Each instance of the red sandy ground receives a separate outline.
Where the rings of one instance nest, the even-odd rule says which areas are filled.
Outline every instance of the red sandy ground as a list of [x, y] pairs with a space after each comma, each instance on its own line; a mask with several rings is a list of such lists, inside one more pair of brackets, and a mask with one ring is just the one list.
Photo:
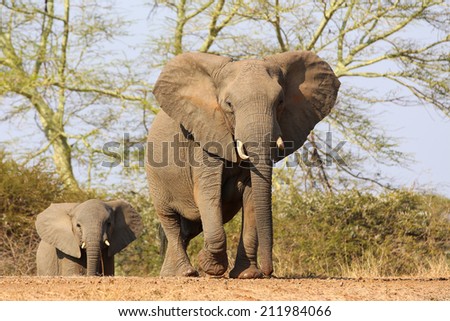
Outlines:
[[446, 278], [436, 279], [290, 279], [279, 279], [239, 280], [223, 278], [163, 278], [139, 277], [0, 277], [0, 300], [15, 301], [38, 300], [81, 300], [120, 301], [124, 300], [167, 301], [199, 300], [238, 301], [258, 300], [271, 301], [284, 300], [288, 301], [331, 300], [369, 300], [373, 301], [384, 300], [429, 300], [450, 301], [450, 279]]

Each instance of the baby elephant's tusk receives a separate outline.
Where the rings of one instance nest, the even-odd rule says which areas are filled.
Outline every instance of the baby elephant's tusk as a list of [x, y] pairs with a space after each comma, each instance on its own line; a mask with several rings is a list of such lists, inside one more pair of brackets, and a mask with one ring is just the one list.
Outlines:
[[244, 146], [242, 142], [239, 140], [237, 140], [237, 150], [239, 157], [243, 160], [248, 160], [250, 157], [246, 154], [244, 150]]
[[108, 246], [110, 246], [110, 242], [107, 240], [105, 240], [104, 243]]
[[281, 136], [279, 136], [276, 142], [277, 146], [279, 150], [283, 151], [285, 147], [284, 145], [283, 138], [282, 140]]
[[85, 249], [86, 247], [86, 243], [84, 242], [82, 242], [81, 247], [81, 249]]

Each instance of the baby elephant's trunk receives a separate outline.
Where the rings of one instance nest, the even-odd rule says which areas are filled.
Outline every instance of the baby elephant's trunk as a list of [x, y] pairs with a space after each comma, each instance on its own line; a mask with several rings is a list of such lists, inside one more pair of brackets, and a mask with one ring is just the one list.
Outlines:
[[86, 257], [87, 263], [86, 274], [89, 276], [93, 276], [98, 275], [101, 270], [100, 264], [101, 256], [101, 246], [100, 244], [102, 239], [101, 234], [97, 232], [103, 230], [101, 225], [86, 235], [89, 235], [86, 241]]

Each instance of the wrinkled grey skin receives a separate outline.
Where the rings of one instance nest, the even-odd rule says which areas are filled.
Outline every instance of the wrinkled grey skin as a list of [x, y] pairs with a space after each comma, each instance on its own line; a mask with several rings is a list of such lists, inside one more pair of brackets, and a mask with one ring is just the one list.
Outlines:
[[[328, 64], [311, 52], [298, 51], [273, 55], [260, 60], [233, 61], [224, 57], [200, 53], [188, 53], [177, 56], [165, 66], [155, 85], [154, 94], [162, 109], [156, 117], [149, 132], [148, 139], [147, 175], [152, 198], [168, 242], [165, 258], [161, 272], [161, 276], [195, 276], [199, 273], [193, 268], [186, 253], [186, 248], [190, 240], [203, 230], [205, 242], [198, 258], [200, 269], [211, 275], [221, 275], [227, 271], [226, 237], [223, 227], [242, 207], [243, 211], [243, 226], [235, 264], [229, 277], [244, 278], [258, 278], [273, 273], [272, 252], [273, 239], [272, 222], [271, 183], [273, 161], [277, 161], [291, 154], [303, 144], [309, 133], [319, 121], [329, 113], [335, 102], [340, 84]], [[242, 153], [237, 152], [238, 141], [243, 143]], [[259, 266], [256, 260], [259, 247]]]
[[42, 239], [37, 250], [37, 275], [86, 275], [90, 276], [97, 275], [114, 276], [114, 255], [123, 249], [139, 235], [142, 229], [142, 222], [140, 216], [129, 203], [120, 200], [105, 202], [93, 199], [82, 203], [67, 203], [53, 204], [37, 216], [36, 225], [37, 232]]

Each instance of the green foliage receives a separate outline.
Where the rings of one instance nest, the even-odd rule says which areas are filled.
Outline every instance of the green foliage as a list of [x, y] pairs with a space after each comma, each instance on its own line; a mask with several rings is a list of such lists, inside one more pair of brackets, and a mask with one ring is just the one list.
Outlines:
[[[291, 190], [287, 195], [280, 191], [274, 194], [275, 258], [278, 274], [285, 276], [291, 275], [342, 276], [353, 276], [352, 270], [372, 276], [388, 276], [413, 275], [430, 269], [429, 262], [441, 262], [450, 245], [450, 233], [449, 222], [443, 217], [450, 212], [450, 200], [431, 195], [423, 195], [407, 191], [397, 191], [385, 193], [377, 196], [352, 190], [338, 194], [309, 193], [301, 194]], [[450, 266], [447, 259], [447, 273]]]
[[35, 274], [35, 255], [39, 239], [34, 224], [36, 216], [53, 202], [67, 202], [80, 201], [91, 197], [94, 193], [74, 192], [66, 190], [60, 180], [46, 170], [46, 166], [43, 162], [31, 167], [27, 167], [20, 165], [8, 157], [4, 152], [0, 151], [0, 259], [0, 275], [26, 275]]

